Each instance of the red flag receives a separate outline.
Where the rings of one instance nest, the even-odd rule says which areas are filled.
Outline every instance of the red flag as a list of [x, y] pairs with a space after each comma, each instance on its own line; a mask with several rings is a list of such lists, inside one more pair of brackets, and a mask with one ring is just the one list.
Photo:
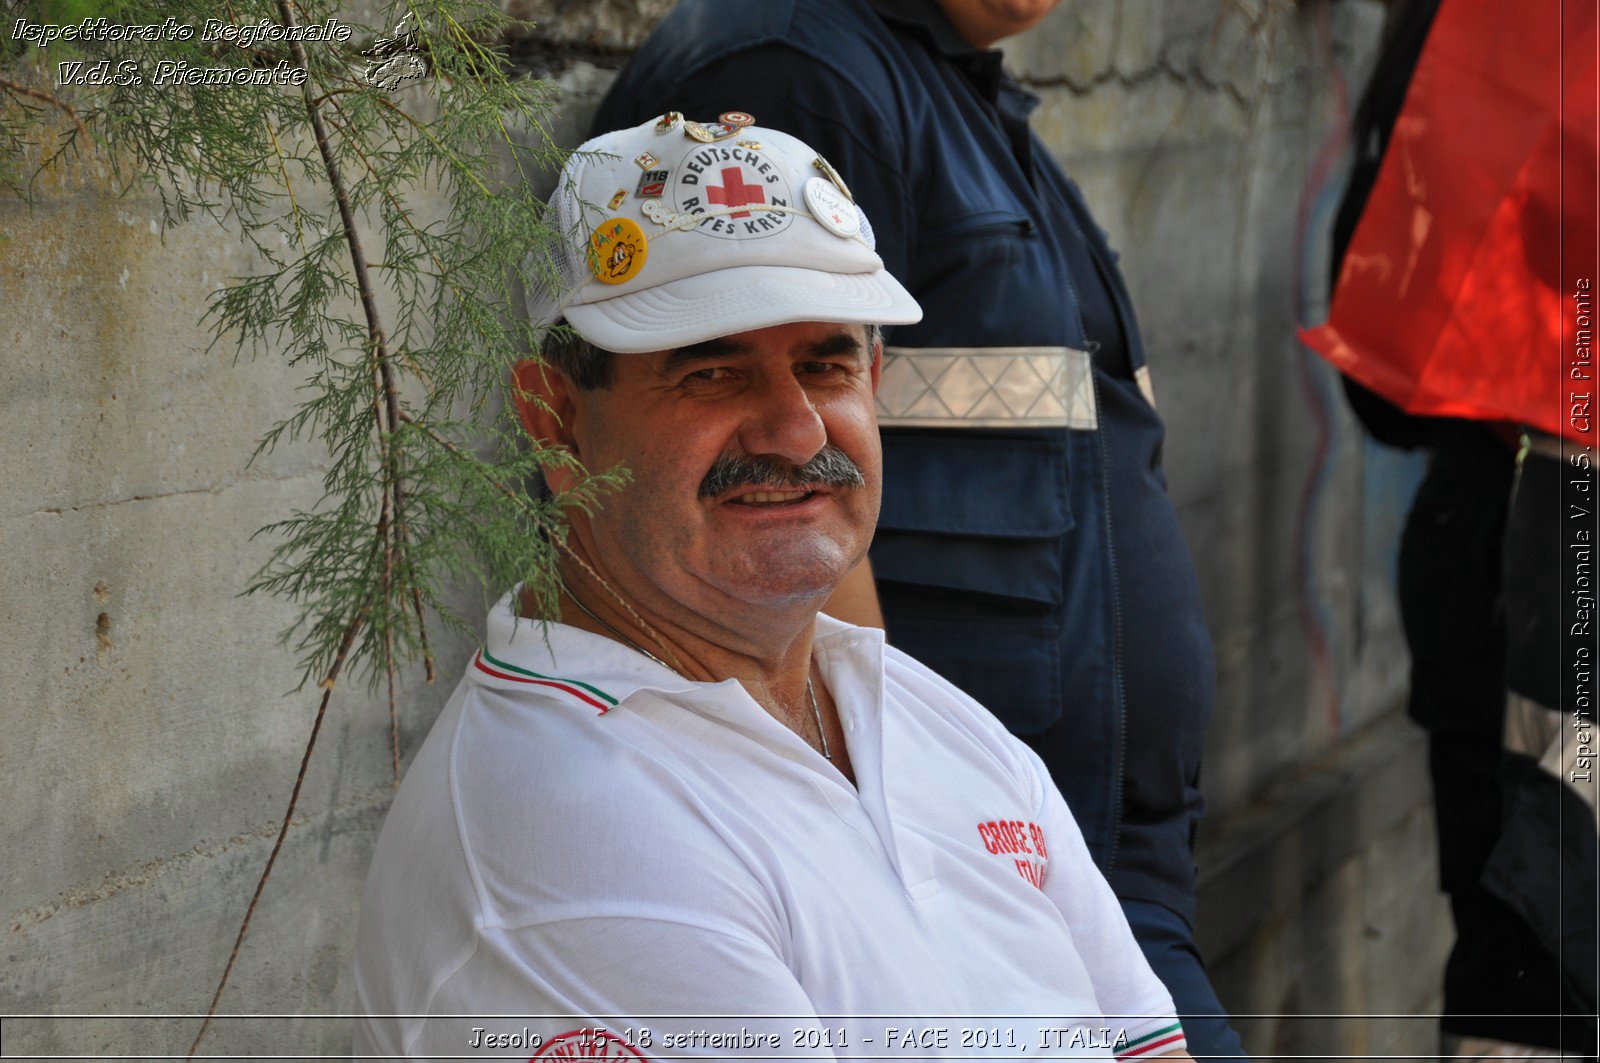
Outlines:
[[1302, 340], [1351, 377], [1414, 414], [1518, 422], [1592, 446], [1595, 441], [1595, 364], [1592, 349], [1597, 262], [1597, 120], [1597, 41], [1595, 0], [1444, 0], [1426, 41], [1369, 200], [1345, 255], [1327, 324], [1301, 332]]

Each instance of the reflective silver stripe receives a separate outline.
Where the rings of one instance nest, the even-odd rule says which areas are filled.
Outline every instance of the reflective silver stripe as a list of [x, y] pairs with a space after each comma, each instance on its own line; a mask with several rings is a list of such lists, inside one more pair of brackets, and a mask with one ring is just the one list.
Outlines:
[[879, 423], [884, 426], [960, 428], [965, 427], [1061, 427], [1092, 431], [1099, 426], [1089, 353], [1066, 347], [922, 348], [886, 347], [877, 400]]
[[1140, 392], [1152, 409], [1157, 407], [1149, 365], [1142, 365], [1134, 373], [1134, 377]]

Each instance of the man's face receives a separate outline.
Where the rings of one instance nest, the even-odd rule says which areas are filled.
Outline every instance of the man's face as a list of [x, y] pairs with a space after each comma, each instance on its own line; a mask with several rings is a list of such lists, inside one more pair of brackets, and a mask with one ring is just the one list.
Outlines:
[[976, 47], [987, 48], [1003, 38], [1021, 33], [1033, 27], [1058, 4], [1061, 0], [938, 0], [946, 15], [961, 34]]
[[632, 473], [631, 483], [605, 497], [591, 525], [597, 561], [640, 594], [654, 591], [703, 616], [735, 615], [743, 608], [822, 601], [865, 553], [877, 519], [881, 480], [881, 453], [873, 408], [879, 364], [861, 326], [798, 322], [750, 331], [674, 350], [615, 356], [616, 372], [610, 387], [575, 393], [570, 429], [581, 460], [595, 472], [623, 463]]

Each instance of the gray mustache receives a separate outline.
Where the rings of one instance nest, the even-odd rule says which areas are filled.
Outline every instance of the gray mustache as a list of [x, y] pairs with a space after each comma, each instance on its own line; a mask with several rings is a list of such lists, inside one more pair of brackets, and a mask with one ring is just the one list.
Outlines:
[[749, 486], [779, 489], [793, 489], [819, 485], [831, 487], [859, 487], [865, 484], [864, 475], [854, 461], [838, 447], [828, 444], [814, 457], [800, 466], [788, 465], [769, 458], [724, 455], [715, 461], [704, 478], [698, 492], [700, 499], [714, 498], [740, 487]]

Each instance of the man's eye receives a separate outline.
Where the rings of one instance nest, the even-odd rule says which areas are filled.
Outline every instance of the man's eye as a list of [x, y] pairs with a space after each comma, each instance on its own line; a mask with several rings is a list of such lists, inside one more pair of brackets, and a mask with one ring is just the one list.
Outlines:
[[696, 385], [725, 382], [732, 377], [732, 371], [724, 367], [711, 367], [694, 371], [686, 375], [684, 383], [690, 385]]
[[847, 372], [847, 366], [834, 362], [815, 361], [801, 363], [800, 368], [803, 373], [814, 376], [824, 376], [841, 375]]

